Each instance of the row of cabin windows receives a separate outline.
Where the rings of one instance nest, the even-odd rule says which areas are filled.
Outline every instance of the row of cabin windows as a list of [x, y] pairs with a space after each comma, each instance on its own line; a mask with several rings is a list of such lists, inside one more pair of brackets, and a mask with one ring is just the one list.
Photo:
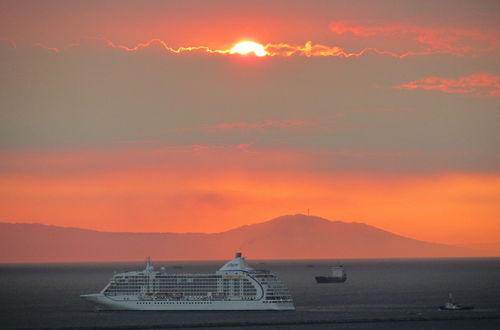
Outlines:
[[[126, 290], [131, 291], [129, 290], [136, 291], [144, 290], [151, 291], [207, 291], [212, 292], [219, 291], [219, 288], [214, 286], [215, 287], [166, 287], [168, 286], [152, 287], [128, 286], [122, 286], [118, 287], [111, 287], [107, 289], [107, 291], [114, 290], [121, 291]], [[239, 287], [237, 288], [221, 287], [222, 291], [256, 291], [256, 288], [252, 287], [244, 288]], [[269, 292], [288, 292], [288, 290], [269, 290]]]
[[[153, 285], [189, 285], [212, 286], [220, 284], [215, 282], [196, 282], [198, 281], [190, 282], [180, 282], [158, 281], [153, 280], [149, 281], [136, 281], [130, 280], [132, 281], [112, 281], [111, 284], [114, 285], [148, 285], [146, 284]], [[250, 281], [242, 283], [240, 282], [233, 282], [232, 284], [229, 282], [224, 282], [220, 285], [229, 286], [227, 285], [240, 286], [254, 286]]]
[[[217, 286], [207, 287], [191, 287], [169, 286], [157, 286], [153, 287], [153, 286], [148, 287], [140, 286], [111, 286], [106, 290], [139, 290], [144, 289], [142, 290], [163, 291], [219, 291], [219, 288]], [[254, 291], [257, 289], [254, 287], [236, 287], [232, 288], [228, 287], [222, 287], [223, 291], [229, 291], [231, 288], [234, 291], [241, 291], [239, 290], [248, 291]], [[288, 289], [279, 290], [273, 289], [269, 289], [268, 292], [288, 292]]]
[[211, 304], [211, 302], [203, 301], [199, 302], [137, 302], [136, 304], [172, 304], [177, 304], [175, 305], [182, 304]]

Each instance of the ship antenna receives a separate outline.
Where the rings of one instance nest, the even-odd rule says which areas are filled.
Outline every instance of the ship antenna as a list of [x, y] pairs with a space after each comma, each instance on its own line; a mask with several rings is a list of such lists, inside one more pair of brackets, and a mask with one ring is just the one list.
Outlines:
[[146, 271], [148, 272], [153, 270], [153, 267], [151, 262], [151, 258], [152, 257], [148, 256], [146, 258]]

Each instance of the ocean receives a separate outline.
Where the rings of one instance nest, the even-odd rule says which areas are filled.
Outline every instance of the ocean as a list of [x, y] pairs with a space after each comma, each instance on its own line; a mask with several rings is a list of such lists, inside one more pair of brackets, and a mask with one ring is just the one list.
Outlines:
[[[175, 328], [282, 329], [500, 329], [500, 258], [465, 258], [461, 259], [361, 259], [339, 260], [249, 260], [251, 266], [272, 270], [288, 285], [293, 297], [297, 311], [185, 311], [179, 312], [95, 311], [94, 306], [78, 297], [81, 293], [98, 293], [108, 282], [114, 272], [143, 269], [143, 262], [4, 264], [0, 264], [0, 329], [152, 329]], [[155, 261], [155, 267], [164, 266], [168, 271], [178, 273], [213, 273], [226, 261]], [[328, 274], [330, 265], [344, 264], [348, 278], [344, 284], [315, 284], [314, 276]], [[448, 293], [452, 293], [457, 303], [476, 306], [473, 311], [439, 311], [438, 306], [447, 302]]]

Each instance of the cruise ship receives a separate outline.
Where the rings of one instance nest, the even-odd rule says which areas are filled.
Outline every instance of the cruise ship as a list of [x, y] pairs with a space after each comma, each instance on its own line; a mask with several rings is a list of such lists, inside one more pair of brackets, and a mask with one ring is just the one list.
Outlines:
[[249, 265], [240, 253], [236, 253], [235, 258], [224, 265], [215, 273], [207, 274], [187, 274], [167, 273], [163, 267], [159, 271], [155, 270], [149, 257], [146, 261], [146, 266], [144, 270], [115, 274], [108, 285], [99, 293], [81, 295], [82, 298], [95, 304], [98, 309], [111, 310], [291, 310], [295, 309], [289, 290], [277, 276], [268, 270], [255, 269]]

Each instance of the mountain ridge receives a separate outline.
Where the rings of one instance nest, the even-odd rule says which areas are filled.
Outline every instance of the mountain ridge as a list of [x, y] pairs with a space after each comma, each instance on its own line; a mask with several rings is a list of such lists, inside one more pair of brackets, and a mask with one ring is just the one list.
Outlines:
[[220, 233], [124, 232], [105, 232], [88, 229], [45, 225], [34, 223], [0, 223], [0, 262], [103, 261], [125, 261], [142, 259], [146, 254], [156, 259], [182, 260], [223, 259], [237, 250], [243, 250], [245, 254], [254, 259], [335, 258], [370, 258], [445, 257], [471, 256], [471, 250], [464, 248], [417, 240], [399, 235], [359, 222], [332, 221], [320, 217], [296, 214], [282, 216], [263, 222], [238, 227]]

